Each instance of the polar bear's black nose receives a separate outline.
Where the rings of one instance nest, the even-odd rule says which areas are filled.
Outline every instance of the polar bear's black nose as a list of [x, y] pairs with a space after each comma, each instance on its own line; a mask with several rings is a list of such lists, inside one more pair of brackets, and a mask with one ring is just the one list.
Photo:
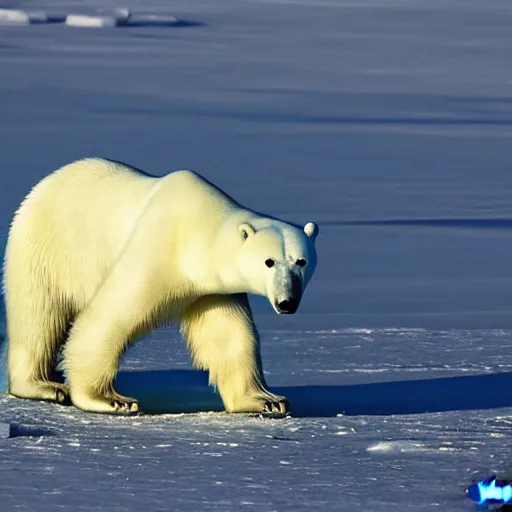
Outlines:
[[282, 301], [277, 304], [277, 308], [280, 313], [287, 314], [293, 314], [297, 311], [300, 301], [293, 297], [286, 300]]

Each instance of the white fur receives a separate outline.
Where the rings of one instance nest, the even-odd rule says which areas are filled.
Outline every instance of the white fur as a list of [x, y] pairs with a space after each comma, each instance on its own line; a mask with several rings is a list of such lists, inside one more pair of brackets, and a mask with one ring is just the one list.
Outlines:
[[[130, 341], [164, 322], [178, 321], [196, 366], [210, 371], [210, 382], [217, 386], [227, 410], [235, 412], [286, 412], [286, 400], [267, 392], [262, 370], [258, 336], [246, 293], [264, 294], [279, 313], [292, 295], [300, 298], [317, 265], [314, 243], [318, 229], [311, 222], [303, 229], [244, 208], [196, 173], [184, 169], [158, 179], [119, 163], [98, 159], [84, 159], [70, 164], [52, 173], [35, 186], [18, 209], [11, 227], [6, 251], [4, 284], [7, 312], [9, 392], [15, 396], [64, 402], [70, 399], [75, 406], [89, 411], [126, 413], [138, 410], [136, 400], [118, 395], [112, 386], [120, 360]], [[54, 372], [58, 353], [65, 340], [64, 363], [67, 385], [55, 383]], [[264, 263], [271, 258], [272, 267]]]

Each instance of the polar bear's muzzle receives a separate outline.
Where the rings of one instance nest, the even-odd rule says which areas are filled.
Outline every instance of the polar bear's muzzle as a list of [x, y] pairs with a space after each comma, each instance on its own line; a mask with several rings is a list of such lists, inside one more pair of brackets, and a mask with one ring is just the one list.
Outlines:
[[297, 311], [302, 297], [302, 283], [300, 277], [292, 273], [288, 277], [284, 290], [276, 297], [275, 304], [275, 309], [278, 314], [293, 314]]
[[279, 314], [294, 314], [297, 310], [301, 300], [294, 297], [290, 298], [277, 303], [276, 308]]

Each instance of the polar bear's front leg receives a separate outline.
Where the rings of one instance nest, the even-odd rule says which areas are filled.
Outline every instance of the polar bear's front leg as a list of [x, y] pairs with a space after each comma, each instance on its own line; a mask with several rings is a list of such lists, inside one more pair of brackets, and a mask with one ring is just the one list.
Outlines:
[[288, 411], [288, 402], [286, 398], [272, 394], [268, 390], [263, 376], [258, 333], [252, 315], [247, 294], [236, 294], [232, 295], [214, 295], [202, 297], [186, 309], [181, 319], [181, 332], [186, 340], [193, 359], [194, 366], [209, 371], [210, 383], [217, 386], [227, 412], [254, 412], [283, 415]]

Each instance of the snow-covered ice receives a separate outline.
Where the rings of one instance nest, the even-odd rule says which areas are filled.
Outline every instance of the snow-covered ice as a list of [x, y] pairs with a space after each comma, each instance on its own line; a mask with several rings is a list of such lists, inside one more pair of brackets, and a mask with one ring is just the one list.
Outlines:
[[[468, 510], [469, 503], [463, 493], [465, 484], [494, 472], [507, 470], [512, 422], [512, 357], [507, 349], [512, 342], [512, 333], [502, 331], [377, 329], [369, 335], [349, 328], [333, 332], [263, 331], [263, 355], [270, 384], [279, 391], [286, 391], [299, 410], [297, 416], [278, 420], [214, 413], [149, 415], [127, 418], [86, 414], [74, 408], [4, 397], [0, 399], [0, 421], [12, 421], [14, 438], [0, 442], [0, 495], [6, 510], [35, 510], [44, 512], [75, 504], [82, 510], [242, 510], [351, 510], [363, 507], [373, 510]], [[172, 329], [163, 329], [134, 347], [127, 356], [122, 375], [153, 372], [155, 385], [167, 374], [191, 371], [184, 346]], [[166, 403], [156, 385], [151, 399]]]
[[112, 16], [101, 16], [79, 15], [70, 14], [66, 17], [65, 22], [67, 26], [72, 26], [92, 28], [103, 28], [107, 27], [109, 28], [118, 26], [118, 21], [116, 17]]
[[8, 438], [10, 435], [10, 428], [11, 428], [9, 423], [6, 423], [0, 422], [0, 439], [4, 438]]
[[[51, 170], [82, 156], [96, 155], [124, 161], [157, 174], [186, 167], [199, 171], [247, 206], [295, 221], [316, 221], [320, 224], [318, 269], [297, 315], [278, 318], [262, 298], [252, 300], [262, 335], [264, 365], [270, 386], [289, 395], [295, 408], [291, 418], [276, 420], [205, 412], [219, 407], [218, 397], [205, 384], [205, 375], [191, 372], [185, 347], [172, 329], [158, 330], [128, 352], [118, 386], [138, 394], [147, 411], [168, 413], [121, 418], [87, 414], [70, 407], [0, 397], [0, 422], [11, 424], [11, 438], [0, 439], [0, 509], [44, 512], [73, 507], [85, 511], [335, 510], [418, 511], [474, 509], [462, 492], [470, 480], [509, 472], [512, 419], [512, 272], [510, 267], [512, 214], [511, 5], [508, 0], [364, 0], [221, 0], [124, 2], [122, 6], [110, 0], [21, 0], [1, 3], [0, 7], [46, 13], [55, 21], [69, 14], [109, 16], [118, 8], [129, 8], [134, 16], [184, 20], [176, 26], [139, 26], [86, 31], [60, 23], [2, 26], [0, 32], [0, 251], [14, 210], [30, 187]], [[201, 413], [170, 414], [185, 392]], [[5, 372], [0, 370], [0, 386], [5, 389]]]

